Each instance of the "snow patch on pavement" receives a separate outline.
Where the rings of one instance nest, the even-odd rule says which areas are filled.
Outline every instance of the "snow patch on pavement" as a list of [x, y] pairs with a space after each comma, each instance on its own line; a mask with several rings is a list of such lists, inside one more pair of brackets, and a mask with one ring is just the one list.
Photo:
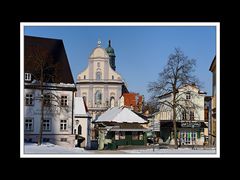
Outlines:
[[70, 148], [64, 147], [57, 145], [56, 145], [49, 143], [43, 143], [43, 144], [39, 146], [35, 143], [25, 143], [24, 146], [24, 153], [31, 154], [69, 154], [90, 153], [92, 152], [87, 151], [83, 148]]

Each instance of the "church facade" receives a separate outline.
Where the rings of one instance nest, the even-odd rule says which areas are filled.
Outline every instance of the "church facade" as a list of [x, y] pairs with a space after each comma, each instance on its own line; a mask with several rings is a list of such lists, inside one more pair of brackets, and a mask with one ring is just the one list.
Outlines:
[[[107, 48], [101, 48], [101, 41], [98, 41], [97, 47], [93, 49], [93, 50], [88, 60], [88, 64], [87, 68], [78, 74], [76, 84], [77, 91], [76, 96], [80, 97], [80, 95], [84, 99], [90, 114], [92, 117], [91, 121], [95, 121], [98, 117], [110, 107], [118, 106], [118, 100], [122, 93], [127, 91], [125, 84], [120, 74], [116, 72], [115, 59], [115, 55], [114, 50], [111, 46], [111, 40]], [[95, 139], [96, 137], [95, 131], [92, 123], [91, 125], [91, 139]]]

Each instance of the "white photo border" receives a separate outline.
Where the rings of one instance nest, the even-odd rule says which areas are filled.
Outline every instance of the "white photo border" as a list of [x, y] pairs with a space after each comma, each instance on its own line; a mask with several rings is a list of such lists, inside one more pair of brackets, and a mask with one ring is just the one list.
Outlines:
[[[220, 22], [162, 22], [164, 23], [158, 22], [120, 22], [122, 23], [114, 22], [54, 22], [21, 22], [20, 25], [20, 157], [23, 158], [84, 158], [220, 158]], [[216, 82], [216, 87], [217, 91], [216, 104], [217, 104], [216, 111], [216, 154], [28, 154], [24, 153], [24, 30], [25, 26], [60, 26], [171, 26], [209, 26], [216, 27], [216, 75], [217, 73]]]

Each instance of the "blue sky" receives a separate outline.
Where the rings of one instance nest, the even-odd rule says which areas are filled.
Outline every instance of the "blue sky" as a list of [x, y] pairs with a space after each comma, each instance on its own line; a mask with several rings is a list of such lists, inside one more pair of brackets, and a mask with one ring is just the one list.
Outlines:
[[24, 27], [24, 34], [34, 36], [61, 39], [63, 40], [65, 48], [72, 72], [75, 81], [76, 81], [77, 75], [88, 66], [88, 58], [93, 50], [97, 45], [98, 38], [102, 43], [102, 47], [108, 47], [108, 40], [111, 39], [111, 44], [115, 51], [116, 59], [116, 71], [120, 73], [127, 84], [129, 92], [137, 92], [144, 95], [146, 100], [148, 99], [150, 95], [147, 91], [147, 86], [149, 82], [157, 80], [158, 74], [163, 68], [167, 61], [169, 54], [174, 52], [174, 48], [180, 48], [189, 58], [193, 58], [197, 60], [197, 64], [195, 74], [203, 84], [203, 90], [207, 92], [208, 95], [211, 95], [211, 72], [208, 70], [216, 53], [216, 26], [141, 26], [34, 26]]

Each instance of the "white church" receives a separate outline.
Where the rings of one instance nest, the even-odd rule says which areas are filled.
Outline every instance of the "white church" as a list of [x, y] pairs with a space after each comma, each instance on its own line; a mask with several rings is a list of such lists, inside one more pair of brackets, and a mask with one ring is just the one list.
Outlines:
[[[92, 117], [92, 121], [96, 120], [98, 117], [110, 107], [118, 106], [118, 100], [123, 93], [128, 91], [122, 78], [120, 74], [116, 71], [115, 60], [115, 54], [114, 50], [111, 46], [111, 42], [109, 39], [109, 43], [107, 48], [101, 47], [101, 41], [98, 41], [96, 49], [94, 48], [88, 59], [88, 66], [82, 72], [78, 74], [76, 84], [77, 92], [76, 96], [83, 97], [85, 101], [90, 114]], [[94, 126], [91, 122], [91, 139], [95, 139], [97, 135]]]

